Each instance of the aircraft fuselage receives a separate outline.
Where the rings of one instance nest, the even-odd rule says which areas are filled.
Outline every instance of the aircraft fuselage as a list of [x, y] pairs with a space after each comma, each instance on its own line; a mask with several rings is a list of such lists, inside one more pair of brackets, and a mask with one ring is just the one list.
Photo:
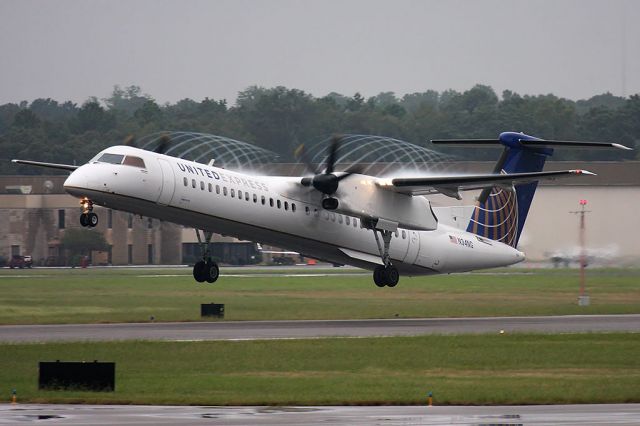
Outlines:
[[[359, 217], [326, 210], [321, 207], [322, 194], [301, 185], [299, 178], [262, 176], [240, 173], [126, 146], [119, 146], [106, 149], [88, 163], [80, 167], [69, 176], [64, 185], [66, 191], [77, 198], [88, 197], [95, 204], [238, 238], [273, 245], [295, 251], [307, 256], [342, 264], [348, 264], [370, 269], [382, 263], [374, 232], [365, 226]], [[524, 254], [510, 246], [438, 223], [436, 229], [427, 231], [399, 227], [392, 237], [389, 249], [390, 260], [402, 275], [422, 275], [465, 271], [510, 265], [524, 260]], [[97, 161], [106, 154], [120, 155], [128, 158], [122, 163]], [[357, 183], [367, 184], [368, 176], [359, 175], [348, 178]]]

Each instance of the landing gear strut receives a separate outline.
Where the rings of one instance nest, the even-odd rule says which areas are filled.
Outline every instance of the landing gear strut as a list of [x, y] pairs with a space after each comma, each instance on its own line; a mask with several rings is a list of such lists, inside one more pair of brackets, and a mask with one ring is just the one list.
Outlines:
[[[193, 270], [193, 276], [197, 282], [204, 282], [213, 283], [219, 278], [219, 268], [216, 262], [213, 261], [210, 255], [210, 244], [213, 233], [208, 231], [202, 231], [196, 229], [196, 234], [201, 251], [202, 259], [195, 264]], [[201, 233], [204, 235], [201, 238]]]
[[[395, 287], [399, 281], [399, 273], [396, 267], [391, 264], [391, 260], [389, 254], [389, 249], [391, 238], [393, 234], [392, 231], [386, 230], [379, 230], [373, 226], [373, 231], [383, 264], [384, 265], [379, 265], [374, 269], [373, 278], [375, 283], [378, 287], [382, 287], [386, 286], [391, 287]], [[381, 244], [378, 234], [379, 232], [382, 237], [383, 243]]]
[[87, 197], [83, 197], [80, 202], [82, 209], [82, 213], [80, 216], [80, 222], [81, 226], [86, 227], [93, 227], [97, 226], [99, 220], [97, 215], [92, 212], [93, 208], [93, 202], [89, 199]]

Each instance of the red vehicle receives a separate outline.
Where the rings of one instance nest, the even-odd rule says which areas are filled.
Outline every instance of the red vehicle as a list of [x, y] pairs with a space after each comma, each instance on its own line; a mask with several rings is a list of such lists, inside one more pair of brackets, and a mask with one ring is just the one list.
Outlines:
[[14, 268], [18, 268], [22, 269], [26, 267], [27, 268], [32, 268], [32, 257], [30, 256], [13, 255], [9, 263], [9, 267], [12, 269]]

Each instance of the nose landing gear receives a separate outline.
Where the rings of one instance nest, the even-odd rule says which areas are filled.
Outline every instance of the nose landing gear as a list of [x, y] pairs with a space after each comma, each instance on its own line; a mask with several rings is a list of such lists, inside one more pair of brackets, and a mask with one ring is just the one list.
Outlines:
[[94, 227], [99, 223], [98, 216], [92, 212], [93, 208], [93, 202], [89, 199], [87, 197], [83, 197], [80, 202], [82, 209], [82, 213], [80, 216], [80, 222], [81, 226], [86, 227]]
[[200, 230], [196, 229], [196, 233], [202, 254], [202, 260], [199, 261], [194, 265], [193, 272], [194, 279], [198, 282], [204, 282], [213, 283], [219, 278], [219, 268], [216, 262], [214, 262], [210, 256], [210, 244], [213, 233], [208, 231], [202, 231], [204, 241], [200, 234]]

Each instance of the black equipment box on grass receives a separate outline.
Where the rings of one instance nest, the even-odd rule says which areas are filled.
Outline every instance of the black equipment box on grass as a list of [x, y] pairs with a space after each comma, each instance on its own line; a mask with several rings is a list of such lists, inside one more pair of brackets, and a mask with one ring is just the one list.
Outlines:
[[224, 310], [225, 304], [220, 304], [211, 303], [209, 304], [201, 304], [201, 317], [213, 317], [224, 318]]
[[78, 390], [101, 391], [115, 391], [115, 362], [65, 362], [57, 361], [55, 362], [39, 362], [39, 389], [56, 390]]

